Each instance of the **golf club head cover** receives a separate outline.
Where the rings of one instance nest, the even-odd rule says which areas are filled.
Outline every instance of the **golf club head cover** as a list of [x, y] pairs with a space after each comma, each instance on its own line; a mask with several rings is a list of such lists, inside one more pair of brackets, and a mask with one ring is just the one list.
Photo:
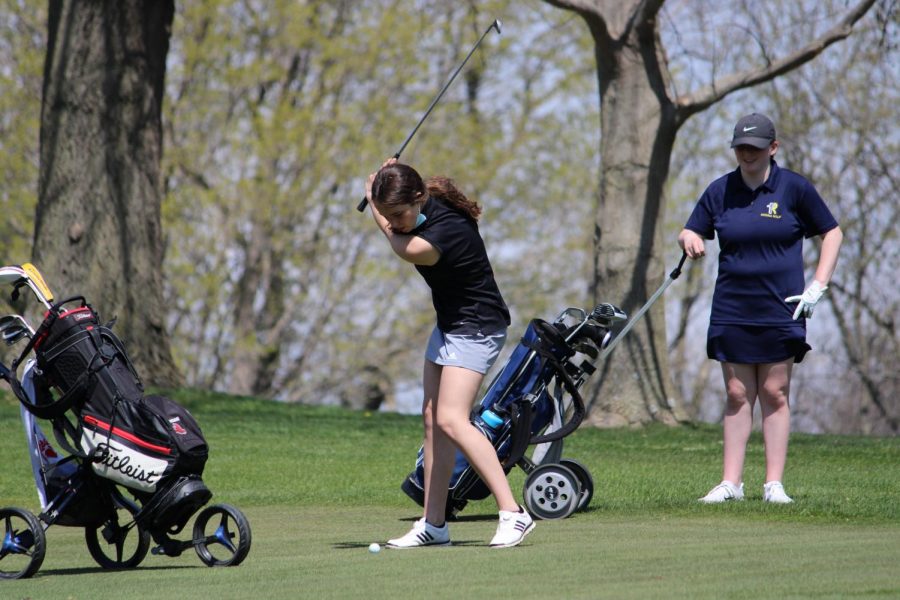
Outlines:
[[793, 319], [796, 320], [800, 317], [811, 318], [816, 305], [829, 287], [816, 280], [814, 280], [801, 295], [790, 296], [784, 299], [786, 303], [799, 302], [793, 315]]

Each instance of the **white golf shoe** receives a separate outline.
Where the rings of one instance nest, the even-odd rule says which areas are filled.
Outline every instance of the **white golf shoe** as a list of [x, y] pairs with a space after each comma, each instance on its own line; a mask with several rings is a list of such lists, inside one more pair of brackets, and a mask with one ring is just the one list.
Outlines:
[[767, 482], [764, 486], [763, 495], [763, 501], [778, 504], [785, 504], [792, 503], [793, 499], [788, 496], [785, 492], [782, 483], [779, 481]]
[[426, 521], [424, 517], [416, 521], [411, 530], [399, 538], [388, 540], [386, 547], [396, 549], [405, 549], [429, 546], [447, 546], [451, 545], [448, 525], [446, 521], [442, 527], [437, 527]]
[[736, 485], [729, 481], [724, 480], [716, 486], [705, 496], [699, 499], [699, 502], [709, 504], [720, 503], [733, 500], [739, 501], [744, 499], [743, 488], [743, 483]]
[[504, 548], [516, 546], [534, 529], [535, 525], [532, 518], [525, 509], [520, 506], [520, 512], [510, 511], [499, 511], [499, 521], [495, 535], [490, 543], [490, 547], [495, 548]]

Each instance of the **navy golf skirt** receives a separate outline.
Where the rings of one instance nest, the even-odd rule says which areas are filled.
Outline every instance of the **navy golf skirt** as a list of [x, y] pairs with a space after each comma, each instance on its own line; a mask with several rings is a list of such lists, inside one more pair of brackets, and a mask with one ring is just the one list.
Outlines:
[[800, 363], [811, 348], [806, 342], [806, 331], [804, 326], [799, 323], [793, 325], [773, 326], [719, 325], [710, 324], [707, 339], [707, 354], [709, 358], [722, 362], [745, 364], [757, 364], [781, 362], [793, 357], [795, 363]]

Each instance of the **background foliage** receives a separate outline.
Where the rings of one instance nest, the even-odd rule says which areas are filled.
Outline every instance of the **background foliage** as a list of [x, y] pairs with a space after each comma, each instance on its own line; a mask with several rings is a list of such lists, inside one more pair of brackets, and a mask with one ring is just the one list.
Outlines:
[[[512, 341], [532, 317], [552, 318], [563, 306], [589, 306], [599, 115], [591, 39], [581, 20], [537, 0], [464, 2], [369, 0], [326, 2], [207, 0], [178, 3], [168, 64], [165, 112], [165, 271], [168, 323], [178, 364], [191, 386], [307, 403], [354, 404], [373, 387], [387, 394], [387, 407], [414, 411], [421, 350], [432, 322], [428, 291], [413, 270], [395, 260], [366, 215], [354, 212], [366, 175], [396, 150], [466, 51], [496, 16], [503, 20], [504, 36], [490, 35], [402, 157], [427, 174], [447, 174], [486, 206], [482, 231], [513, 316]], [[678, 259], [675, 237], [703, 186], [734, 165], [726, 144], [735, 117], [755, 109], [771, 114], [783, 139], [779, 162], [812, 178], [845, 229], [845, 245], [827, 309], [819, 309], [809, 328], [815, 351], [797, 371], [794, 392], [800, 430], [893, 433], [900, 410], [896, 370], [899, 291], [892, 282], [900, 270], [896, 201], [898, 144], [897, 32], [893, 2], [882, 2], [858, 33], [800, 70], [764, 86], [736, 94], [683, 126], [675, 147], [668, 190], [672, 264]], [[36, 187], [42, 64], [46, 32], [46, 6], [36, 0], [4, 0], [0, 6], [0, 205], [0, 248], [6, 264], [26, 262], [30, 255]], [[661, 28], [678, 85], [687, 88], [747, 60], [761, 61], [818, 31], [845, 8], [841, 1], [795, 3], [785, 12], [768, 3], [746, 1], [732, 7], [704, 0], [666, 5]], [[667, 293], [671, 360], [691, 417], [711, 421], [721, 418], [721, 375], [702, 353], [715, 259], [696, 264]], [[808, 243], [810, 265], [818, 249]]]

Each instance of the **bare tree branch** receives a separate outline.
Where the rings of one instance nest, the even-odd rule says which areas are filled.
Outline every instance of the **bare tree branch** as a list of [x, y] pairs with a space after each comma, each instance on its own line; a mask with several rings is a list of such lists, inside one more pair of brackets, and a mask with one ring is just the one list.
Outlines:
[[693, 114], [703, 110], [735, 91], [769, 81], [802, 65], [819, 55], [830, 45], [844, 39], [850, 35], [855, 24], [877, 0], [862, 0], [844, 16], [840, 22], [821, 36], [798, 50], [781, 59], [773, 61], [762, 68], [751, 69], [724, 77], [694, 93], [676, 100], [677, 110], [681, 123]]

